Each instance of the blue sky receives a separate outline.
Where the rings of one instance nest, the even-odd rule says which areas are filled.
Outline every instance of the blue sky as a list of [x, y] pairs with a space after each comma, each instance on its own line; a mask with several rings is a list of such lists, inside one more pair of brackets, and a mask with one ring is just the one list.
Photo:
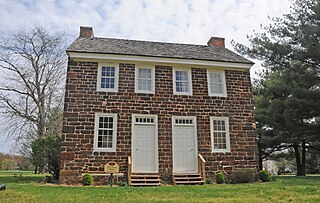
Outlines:
[[[23, 28], [27, 29], [36, 26], [44, 26], [52, 29], [63, 30], [71, 34], [74, 38], [78, 36], [80, 25], [93, 27], [95, 36], [157, 41], [182, 43], [205, 44], [211, 36], [226, 37], [226, 47], [232, 50], [230, 43], [231, 39], [244, 44], [248, 44], [246, 35], [260, 30], [260, 25], [267, 25], [271, 23], [268, 17], [279, 17], [283, 14], [289, 12], [290, 4], [288, 0], [177, 0], [128, 0], [124, 1], [118, 0], [0, 0], [0, 36], [7, 35]], [[13, 142], [8, 139], [0, 126], [0, 152], [14, 152]], [[259, 69], [259, 63], [250, 70], [252, 74]]]

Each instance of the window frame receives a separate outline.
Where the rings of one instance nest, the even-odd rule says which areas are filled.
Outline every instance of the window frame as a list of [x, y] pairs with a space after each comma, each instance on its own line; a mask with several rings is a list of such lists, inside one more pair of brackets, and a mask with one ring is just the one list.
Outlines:
[[[135, 68], [135, 92], [137, 93], [141, 93], [154, 94], [155, 92], [155, 67], [153, 66], [146, 66], [136, 65]], [[139, 69], [151, 69], [151, 90], [141, 90], [137, 89], [139, 88], [138, 82], [139, 78], [138, 77], [138, 73]]]
[[[98, 68], [97, 81], [97, 91], [106, 92], [118, 92], [119, 74], [119, 64], [113, 63], [101, 63], [103, 64], [99, 64]], [[114, 67], [115, 69], [115, 77], [114, 88], [102, 88], [101, 85], [102, 71], [102, 67], [104, 67], [105, 66]]]
[[[210, 119], [211, 143], [211, 150], [213, 153], [216, 152], [231, 152], [230, 141], [230, 135], [229, 122], [229, 118], [227, 117], [219, 117], [211, 116]], [[214, 130], [213, 121], [216, 120], [225, 121], [225, 125], [226, 141], [226, 149], [214, 149]]]
[[[103, 113], [95, 113], [95, 119], [94, 136], [94, 146], [93, 151], [96, 152], [116, 152], [117, 138], [117, 114]], [[112, 147], [110, 148], [104, 148], [98, 147], [98, 140], [99, 122], [99, 118], [102, 117], [113, 117], [113, 128], [112, 143]]]
[[[208, 91], [208, 95], [211, 96], [223, 97], [227, 97], [226, 79], [225, 75], [225, 71], [213, 70], [211, 70], [207, 69], [207, 79]], [[218, 93], [213, 93], [211, 92], [211, 88], [210, 83], [211, 85], [210, 78], [211, 80], [210, 75], [210, 73], [217, 73], [221, 74], [222, 78], [222, 94]]]
[[[181, 68], [173, 67], [173, 75], [172, 79], [173, 83], [173, 94], [176, 95], [191, 95], [193, 94], [192, 85], [192, 77], [191, 68]], [[189, 78], [188, 83], [189, 91], [187, 92], [177, 92], [176, 89], [176, 71], [187, 71], [188, 77]]]

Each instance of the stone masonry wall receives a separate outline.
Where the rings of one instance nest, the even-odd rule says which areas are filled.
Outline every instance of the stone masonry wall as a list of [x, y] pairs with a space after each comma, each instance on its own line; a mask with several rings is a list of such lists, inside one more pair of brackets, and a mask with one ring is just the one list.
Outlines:
[[[227, 97], [208, 97], [207, 77], [206, 68], [192, 68], [193, 96], [173, 95], [172, 72], [172, 66], [156, 66], [155, 73], [155, 94], [143, 94], [134, 92], [134, 77], [135, 65], [120, 63], [119, 68], [119, 82], [118, 93], [96, 92], [98, 62], [80, 62], [69, 60], [65, 98], [61, 160], [60, 183], [67, 184], [81, 184], [81, 174], [86, 172], [95, 173], [103, 173], [103, 166], [110, 161], [116, 161], [120, 166], [120, 172], [127, 174], [127, 157], [131, 155], [131, 114], [158, 114], [159, 172], [164, 183], [170, 183], [172, 172], [172, 124], [171, 119], [173, 115], [179, 116], [197, 116], [197, 126], [198, 152], [207, 160], [206, 171], [208, 176], [213, 176], [215, 172], [219, 170], [227, 173], [236, 168], [257, 168], [257, 151], [255, 130], [253, 126], [253, 109], [250, 76], [249, 71], [225, 70], [227, 90]], [[94, 124], [95, 112], [114, 113], [118, 114], [117, 143], [116, 152], [93, 152]], [[211, 153], [210, 116], [229, 116], [231, 153]], [[121, 179], [126, 180], [126, 176]], [[99, 182], [95, 184], [104, 184]]]

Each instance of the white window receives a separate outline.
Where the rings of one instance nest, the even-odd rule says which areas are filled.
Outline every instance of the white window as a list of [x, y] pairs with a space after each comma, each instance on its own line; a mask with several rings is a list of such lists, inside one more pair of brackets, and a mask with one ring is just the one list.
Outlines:
[[116, 150], [116, 146], [117, 126], [117, 114], [96, 113], [95, 118], [95, 123], [94, 144], [94, 151], [111, 152], [115, 152]]
[[136, 67], [135, 72], [135, 92], [140, 93], [154, 93], [155, 89], [155, 72], [154, 68]]
[[155, 122], [155, 118], [153, 117], [137, 117], [139, 116], [135, 117], [135, 123], [138, 124], [154, 124]]
[[181, 119], [177, 118], [176, 118], [174, 123], [177, 125], [193, 125], [193, 119], [185, 119], [179, 118]]
[[208, 83], [208, 88], [209, 96], [227, 96], [226, 91], [226, 87], [225, 76], [224, 72], [212, 71], [208, 71], [207, 77]]
[[212, 148], [212, 152], [230, 152], [230, 145], [229, 126], [229, 121], [228, 117], [212, 117], [210, 118], [211, 132]]
[[119, 66], [110, 64], [108, 65], [103, 65], [99, 66], [98, 70], [98, 74], [97, 89], [99, 91], [113, 92], [117, 92], [118, 90], [118, 67]]
[[173, 82], [174, 94], [187, 95], [192, 95], [192, 87], [191, 70], [189, 69], [173, 69]]

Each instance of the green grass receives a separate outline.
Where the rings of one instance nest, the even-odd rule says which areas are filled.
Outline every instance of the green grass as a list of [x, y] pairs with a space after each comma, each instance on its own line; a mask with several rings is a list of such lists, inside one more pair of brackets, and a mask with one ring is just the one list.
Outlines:
[[16, 177], [12, 176], [0, 176], [0, 184], [4, 182], [7, 186], [7, 191], [0, 191], [0, 202], [93, 202], [184, 202], [320, 202], [320, 176], [295, 177], [293, 176], [278, 176], [276, 182], [231, 185], [231, 184], [218, 185], [190, 186], [173, 186], [151, 187], [86, 187], [80, 186], [74, 187], [45, 185], [37, 183], [44, 177], [37, 175], [31, 175], [29, 176]]
[[31, 175], [35, 172], [31, 171], [27, 171], [13, 170], [0, 170], [0, 176], [5, 175], [20, 175], [18, 174], [27, 175]]

